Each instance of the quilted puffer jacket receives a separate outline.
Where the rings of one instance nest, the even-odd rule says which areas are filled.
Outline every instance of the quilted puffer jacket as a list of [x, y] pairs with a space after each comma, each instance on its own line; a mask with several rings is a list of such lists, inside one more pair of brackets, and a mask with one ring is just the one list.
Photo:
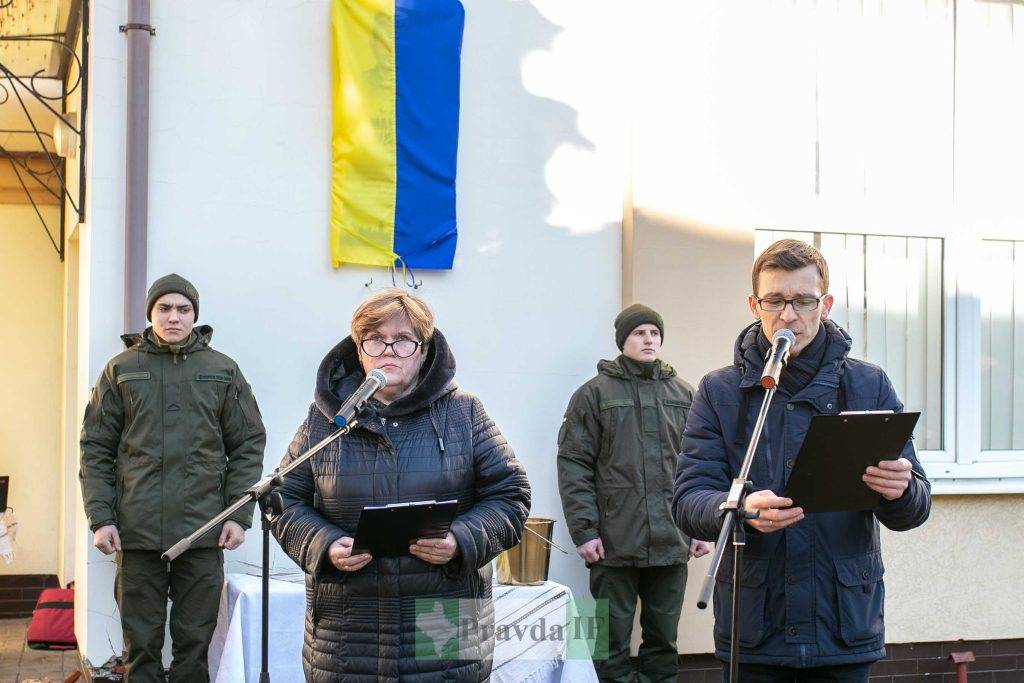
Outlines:
[[[525, 471], [478, 398], [457, 389], [454, 383], [455, 362], [443, 334], [435, 330], [417, 387], [408, 395], [384, 407], [370, 403], [359, 417], [359, 426], [288, 475], [281, 490], [285, 508], [274, 524], [274, 534], [285, 551], [306, 573], [307, 606], [302, 660], [307, 680], [316, 683], [339, 681], [484, 681], [489, 677], [493, 650], [490, 561], [502, 551], [519, 542], [530, 506], [530, 490]], [[446, 565], [431, 565], [409, 554], [396, 558], [374, 558], [367, 566], [353, 573], [338, 571], [327, 558], [328, 547], [339, 537], [354, 536], [362, 507], [431, 499], [460, 501], [452, 530], [460, 552]], [[318, 369], [315, 400], [282, 461], [283, 466], [336, 430], [331, 418], [364, 377], [351, 336], [331, 350]], [[456, 628], [471, 623], [479, 629]]]

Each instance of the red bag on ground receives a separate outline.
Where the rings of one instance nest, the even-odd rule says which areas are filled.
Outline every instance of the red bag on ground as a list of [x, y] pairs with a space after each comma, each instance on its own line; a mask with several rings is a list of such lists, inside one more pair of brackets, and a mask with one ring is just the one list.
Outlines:
[[29, 623], [26, 635], [28, 647], [33, 649], [48, 650], [71, 650], [77, 647], [74, 631], [74, 589], [51, 588], [42, 590]]

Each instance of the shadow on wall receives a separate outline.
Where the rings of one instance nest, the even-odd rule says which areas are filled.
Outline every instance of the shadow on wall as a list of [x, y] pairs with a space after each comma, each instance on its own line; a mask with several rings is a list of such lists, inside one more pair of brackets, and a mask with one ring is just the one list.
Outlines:
[[[450, 334], [463, 371], [487, 367], [495, 357], [502, 357], [508, 371], [573, 374], [582, 366], [592, 370], [596, 359], [578, 363], [579, 348], [571, 344], [554, 344], [522, 334], [481, 334], [480, 327], [497, 331], [510, 327], [509, 321], [543, 320], [559, 316], [565, 325], [589, 334], [604, 329], [608, 312], [619, 307], [619, 247], [622, 199], [621, 184], [612, 196], [590, 197], [589, 205], [603, 203], [610, 207], [599, 220], [592, 211], [572, 211], [585, 203], [567, 195], [550, 169], [560, 153], [571, 149], [590, 158], [590, 168], [582, 168], [573, 185], [597, 194], [590, 177], [623, 176], [624, 156], [612, 147], [606, 156], [600, 143], [582, 132], [581, 119], [590, 112], [579, 109], [594, 102], [595, 97], [571, 85], [583, 80], [588, 66], [581, 54], [588, 47], [559, 47], [568, 32], [586, 33], [588, 28], [556, 25], [535, 6], [552, 3], [517, 0], [467, 2], [466, 25], [463, 50], [458, 178], [459, 243], [453, 273], [424, 273], [425, 295], [441, 304], [438, 315], [449, 320], [478, 320], [479, 326]], [[526, 86], [528, 66], [549, 66], [550, 79], [531, 78], [531, 89]], [[460, 283], [474, 282], [449, 299], [442, 283], [450, 277]], [[588, 293], [564, 307], [557, 303], [566, 293]], [[570, 98], [576, 107], [530, 89]], [[625, 138], [625, 127], [604, 136]], [[616, 94], [610, 89], [602, 96], [612, 100]], [[574, 387], [565, 386], [565, 401]]]
[[[584, 113], [567, 102], [571, 98], [578, 107], [593, 99], [583, 96], [573, 98], [569, 87], [577, 62], [581, 48], [557, 48], [561, 35], [573, 29], [552, 23], [533, 4], [520, 0], [511, 0], [476, 6], [468, 2], [463, 52], [459, 166], [459, 218], [463, 228], [460, 257], [471, 251], [475, 258], [510, 251], [525, 257], [500, 259], [518, 272], [532, 261], [539, 266], [544, 260], [528, 257], [539, 248], [556, 248], [563, 234], [550, 234], [549, 227], [561, 227], [574, 234], [598, 232], [615, 227], [621, 217], [622, 192], [611, 200], [618, 211], [596, 227], [591, 220], [553, 222], [551, 215], [561, 200], [546, 173], [559, 150], [571, 149], [590, 154], [600, 163], [597, 143], [581, 131], [580, 118]], [[535, 73], [548, 64], [551, 74], [546, 78], [530, 77], [531, 87], [526, 86], [528, 70]], [[567, 94], [565, 102], [539, 93], [547, 91]], [[587, 180], [587, 170], [582, 168], [577, 183]], [[505, 231], [515, 225], [514, 235]]]
[[[598, 38], [579, 10], [560, 14], [551, 1], [466, 0], [466, 25], [463, 49], [458, 190], [459, 244], [453, 273], [423, 273], [424, 295], [431, 300], [458, 359], [460, 384], [479, 396], [526, 466], [533, 489], [533, 515], [557, 519], [555, 542], [571, 549], [558, 495], [555, 456], [557, 430], [571, 393], [593, 373], [598, 358], [615, 355], [610, 323], [620, 306], [620, 238], [622, 187], [606, 191], [607, 178], [623, 179], [625, 126], [619, 129], [599, 111], [602, 98], [610, 103], [619, 96], [609, 84], [593, 81], [586, 54], [600, 46], [585, 43]], [[586, 572], [580, 559], [555, 552], [551, 564], [551, 578], [569, 584], [576, 595], [586, 595]]]

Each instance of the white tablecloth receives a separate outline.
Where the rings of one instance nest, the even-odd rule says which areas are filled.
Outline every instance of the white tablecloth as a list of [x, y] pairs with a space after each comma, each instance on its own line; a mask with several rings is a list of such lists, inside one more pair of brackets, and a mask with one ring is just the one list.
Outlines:
[[[560, 583], [548, 582], [538, 586], [511, 587], [496, 584], [493, 591], [495, 615], [496, 637], [491, 681], [517, 683], [521, 681], [589, 683], [597, 680], [591, 659], [582, 658], [566, 659], [566, 640], [554, 638], [537, 638], [536, 634], [565, 622], [571, 591]], [[210, 648], [209, 661], [213, 683], [258, 683], [260, 666], [261, 608], [261, 581], [259, 575], [227, 574], [221, 602], [218, 624]], [[301, 655], [305, 609], [304, 583], [302, 574], [279, 574], [271, 578], [269, 672], [273, 683], [300, 683], [304, 681]]]

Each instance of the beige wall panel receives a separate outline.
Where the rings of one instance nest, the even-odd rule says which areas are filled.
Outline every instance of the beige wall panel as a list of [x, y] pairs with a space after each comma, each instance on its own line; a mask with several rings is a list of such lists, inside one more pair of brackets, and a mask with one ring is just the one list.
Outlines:
[[666, 213], [637, 208], [634, 212], [633, 248], [634, 264], [632, 279], [633, 300], [651, 306], [664, 316], [666, 327], [663, 356], [694, 388], [705, 373], [732, 362], [732, 343], [741, 329], [753, 320], [745, 301], [749, 292], [754, 230], [704, 223]]
[[[1006, 606], [1024, 603], [1019, 551], [1008, 551], [1008, 540], [1024, 537], [1022, 496], [946, 496], [935, 498], [931, 519], [920, 529], [904, 533], [885, 532], [883, 540], [887, 590], [886, 615], [888, 642], [913, 642], [961, 639], [1019, 638], [1024, 634], [1024, 615]], [[732, 346], [739, 330], [751, 319], [745, 303], [753, 254], [753, 231], [700, 223], [638, 208], [634, 212], [633, 249], [633, 288], [636, 299], [660, 311], [666, 319], [665, 357], [695, 386], [703, 374], [732, 361]], [[695, 602], [708, 558], [692, 562], [679, 634], [680, 653], [712, 652], [712, 614], [695, 609]]]
[[[15, 561], [10, 565], [0, 562], [0, 574], [52, 574], [56, 572], [61, 439], [61, 380], [63, 267], [31, 206], [0, 206], [0, 289], [4, 294], [0, 299], [0, 341], [4, 350], [0, 357], [0, 376], [4, 379], [0, 396], [0, 474], [11, 476], [11, 487], [8, 505], [14, 508], [19, 524]], [[39, 207], [50, 226], [59, 226], [59, 212], [56, 208]]]
[[885, 565], [886, 601], [885, 611], [888, 642], [910, 642], [975, 639], [1021, 638], [1024, 634], [1024, 613], [1019, 609], [1024, 602], [1024, 571], [1021, 567], [1019, 539], [1024, 538], [1024, 496], [936, 496], [929, 521], [919, 529], [902, 533], [885, 532], [883, 536], [883, 557]]
[[[633, 261], [631, 285], [635, 300], [652, 307], [663, 315], [666, 327], [663, 357], [676, 368], [680, 375], [696, 387], [703, 374], [732, 362], [732, 345], [739, 331], [753, 320], [745, 302], [750, 286], [749, 273], [754, 236], [753, 230], [727, 225], [717, 225], [662, 212], [638, 208], [633, 211], [632, 247]], [[679, 633], [679, 650], [685, 654], [713, 651], [712, 629], [713, 617], [711, 609], [704, 611], [696, 609], [696, 601], [710, 556], [690, 562], [687, 586]]]
[[[904, 533], [885, 532], [883, 539], [887, 591], [886, 608], [887, 638], [888, 642], [916, 642], [961, 639], [1020, 638], [1024, 633], [1024, 615], [1006, 606], [1024, 604], [1024, 588], [1019, 552], [1008, 540], [1024, 537], [1024, 496], [944, 496], [935, 498], [931, 519], [922, 528]], [[753, 229], [711, 225], [639, 208], [634, 211], [633, 248], [633, 289], [636, 299], [660, 311], [666, 320], [665, 357], [694, 386], [706, 372], [730, 362], [736, 334], [751, 318], [745, 303], [753, 254]], [[712, 652], [712, 615], [694, 607], [701, 580], [707, 569], [707, 557], [691, 563], [679, 634], [680, 653]]]

